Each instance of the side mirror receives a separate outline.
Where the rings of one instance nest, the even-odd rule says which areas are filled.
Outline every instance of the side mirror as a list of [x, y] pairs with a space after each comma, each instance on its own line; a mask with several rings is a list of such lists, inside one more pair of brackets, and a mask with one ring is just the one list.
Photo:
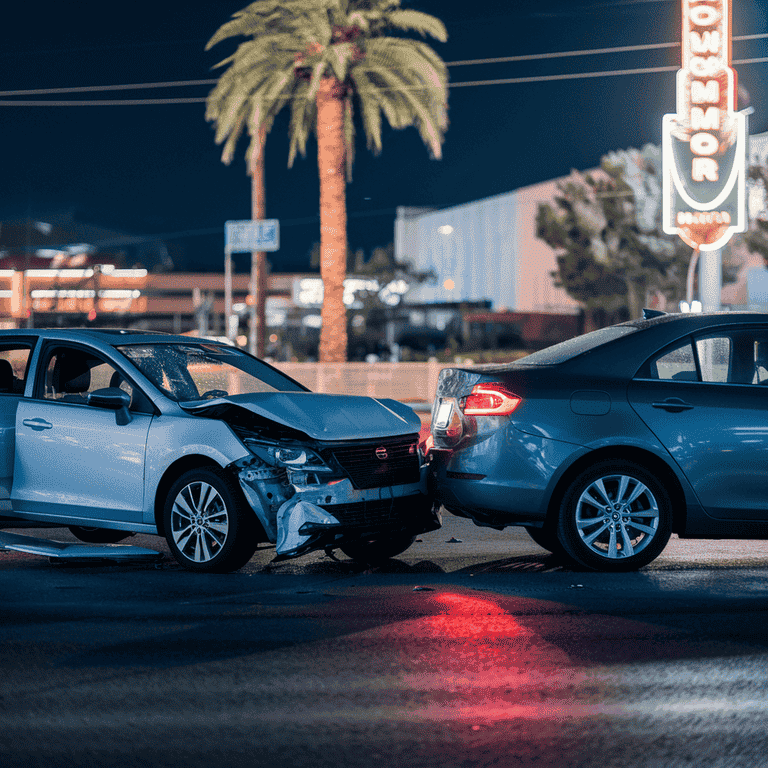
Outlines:
[[131, 420], [130, 414], [128, 410], [131, 400], [130, 395], [121, 389], [113, 387], [109, 387], [96, 390], [89, 394], [87, 398], [87, 404], [94, 407], [116, 411], [116, 423], [121, 426], [128, 424]]

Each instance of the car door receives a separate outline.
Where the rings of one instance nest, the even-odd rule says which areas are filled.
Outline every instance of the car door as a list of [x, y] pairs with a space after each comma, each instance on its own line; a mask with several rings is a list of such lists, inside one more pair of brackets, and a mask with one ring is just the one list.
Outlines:
[[646, 363], [627, 389], [629, 401], [640, 417], [664, 445], [687, 477], [707, 514], [714, 518], [734, 520], [768, 520], [768, 370], [762, 364], [763, 350], [768, 349], [768, 327], [729, 330], [688, 338], [664, 350]]
[[23, 396], [30, 353], [35, 341], [32, 337], [25, 339], [16, 337], [12, 340], [0, 342], [0, 513], [8, 513], [12, 511], [10, 499], [14, 465], [16, 413], [18, 404]]
[[147, 438], [152, 416], [144, 413], [131, 412], [129, 422], [118, 424], [117, 412], [88, 405], [86, 399], [88, 394], [115, 381], [117, 372], [112, 364], [90, 350], [76, 346], [56, 345], [43, 351], [33, 398], [20, 401], [16, 416], [16, 447], [11, 497], [14, 508], [28, 513], [141, 523], [144, 498], [144, 478]]

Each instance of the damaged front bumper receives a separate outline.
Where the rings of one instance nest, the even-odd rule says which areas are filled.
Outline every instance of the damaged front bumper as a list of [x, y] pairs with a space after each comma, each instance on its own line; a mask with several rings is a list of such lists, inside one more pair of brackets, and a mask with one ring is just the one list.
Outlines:
[[247, 466], [238, 469], [238, 480], [247, 500], [260, 521], [268, 539], [276, 545], [276, 554], [282, 558], [299, 556], [318, 549], [332, 550], [348, 542], [379, 535], [418, 534], [440, 528], [440, 520], [427, 493], [427, 468], [421, 466], [419, 482], [403, 485], [357, 490], [349, 479], [336, 479], [326, 483], [308, 484], [290, 483], [286, 471], [280, 468]]

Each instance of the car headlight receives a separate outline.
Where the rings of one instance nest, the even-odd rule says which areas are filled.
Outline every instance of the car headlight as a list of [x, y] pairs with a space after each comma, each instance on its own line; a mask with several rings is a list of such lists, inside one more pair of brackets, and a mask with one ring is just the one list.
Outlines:
[[244, 443], [249, 450], [268, 464], [295, 470], [326, 473], [333, 471], [315, 451], [303, 446], [287, 446], [263, 442], [245, 438]]

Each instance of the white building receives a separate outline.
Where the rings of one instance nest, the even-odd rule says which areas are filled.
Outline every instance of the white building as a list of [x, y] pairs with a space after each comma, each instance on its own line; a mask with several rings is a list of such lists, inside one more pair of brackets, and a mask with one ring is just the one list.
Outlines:
[[[557, 185], [562, 179], [556, 179], [444, 210], [399, 207], [395, 224], [395, 253], [398, 260], [410, 259], [418, 270], [433, 270], [437, 281], [416, 287], [407, 294], [407, 301], [414, 303], [434, 303], [491, 300], [493, 309], [526, 312], [576, 313], [580, 306], [561, 288], [556, 287], [551, 274], [557, 267], [554, 251], [536, 236], [536, 217], [539, 204], [551, 202], [557, 193]], [[737, 282], [723, 288], [723, 304], [750, 304], [747, 275], [752, 274], [750, 281], [755, 284], [755, 269], [764, 270], [761, 257], [743, 252], [744, 266]], [[750, 164], [768, 164], [768, 132], [750, 137]], [[756, 186], [750, 189], [749, 213], [752, 218], [765, 213], [766, 202], [763, 188]]]

